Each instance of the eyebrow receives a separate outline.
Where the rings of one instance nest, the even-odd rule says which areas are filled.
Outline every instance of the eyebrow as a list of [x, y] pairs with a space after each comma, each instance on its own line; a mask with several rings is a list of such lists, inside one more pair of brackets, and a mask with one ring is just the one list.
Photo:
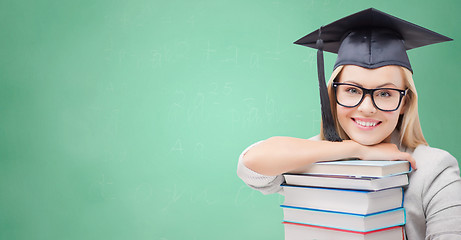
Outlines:
[[[348, 81], [344, 81], [344, 83], [350, 83], [358, 86], [363, 87], [363, 85], [352, 80], [346, 80]], [[381, 88], [388, 85], [392, 85], [396, 88], [398, 87], [394, 84], [390, 82], [388, 82], [383, 84], [382, 84], [376, 87], [377, 88]]]

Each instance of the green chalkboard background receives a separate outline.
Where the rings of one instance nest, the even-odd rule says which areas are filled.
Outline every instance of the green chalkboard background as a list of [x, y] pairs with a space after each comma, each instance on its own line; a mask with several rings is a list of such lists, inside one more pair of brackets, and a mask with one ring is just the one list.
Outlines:
[[[360, 10], [373, 7], [452, 37], [455, 41], [426, 47], [408, 52], [415, 71], [414, 76], [420, 96], [420, 117], [426, 138], [432, 146], [442, 148], [461, 159], [459, 144], [461, 108], [461, 83], [459, 73], [461, 66], [461, 2], [456, 0], [447, 1], [393, 0], [382, 1], [318, 0], [200, 0], [194, 1], [120, 0], [42, 1], [1, 0], [0, 9], [0, 239], [147, 239], [151, 240], [258, 239], [283, 239], [282, 212], [278, 206], [284, 199], [277, 195], [265, 196], [245, 186], [236, 174], [238, 155], [251, 143], [276, 135], [308, 138], [318, 133], [320, 118], [315, 59], [315, 51], [291, 43], [322, 25]], [[329, 75], [335, 58], [334, 54], [326, 54], [326, 67]]]

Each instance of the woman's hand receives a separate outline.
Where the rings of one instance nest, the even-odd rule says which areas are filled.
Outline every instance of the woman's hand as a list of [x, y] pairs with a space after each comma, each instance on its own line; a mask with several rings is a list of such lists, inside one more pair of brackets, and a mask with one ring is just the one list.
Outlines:
[[379, 144], [368, 146], [358, 144], [362, 147], [359, 147], [359, 158], [362, 160], [404, 160], [408, 161], [413, 169], [417, 169], [416, 166], [416, 162], [414, 158], [409, 153], [405, 152], [401, 152], [395, 144], [389, 143], [379, 143]]

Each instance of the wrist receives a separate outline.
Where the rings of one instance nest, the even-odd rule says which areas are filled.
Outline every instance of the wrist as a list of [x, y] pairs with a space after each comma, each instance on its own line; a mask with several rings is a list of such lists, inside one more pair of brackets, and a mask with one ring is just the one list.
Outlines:
[[363, 158], [363, 154], [364, 146], [357, 142], [353, 140], [344, 140], [345, 144], [346, 142], [346, 147], [348, 151], [351, 158], [356, 158], [361, 159]]

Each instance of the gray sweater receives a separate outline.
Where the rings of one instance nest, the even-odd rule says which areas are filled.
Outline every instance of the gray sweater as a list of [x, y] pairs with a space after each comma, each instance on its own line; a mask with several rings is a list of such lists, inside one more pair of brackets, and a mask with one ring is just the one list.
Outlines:
[[[451, 155], [445, 151], [427, 146], [421, 145], [412, 151], [405, 148], [400, 148], [401, 151], [410, 152], [416, 161], [418, 169], [409, 174], [409, 178], [410, 184], [405, 188], [404, 201], [404, 205], [407, 215], [407, 222], [405, 226], [406, 235], [408, 240], [461, 240], [461, 179], [457, 160]], [[283, 176], [266, 176], [255, 172], [245, 166], [242, 160], [246, 152], [258, 142], [245, 149], [240, 156], [237, 171], [238, 176], [249, 186], [265, 194], [278, 193], [283, 194], [283, 190], [280, 184], [284, 182]], [[313, 140], [321, 140], [317, 135]]]

